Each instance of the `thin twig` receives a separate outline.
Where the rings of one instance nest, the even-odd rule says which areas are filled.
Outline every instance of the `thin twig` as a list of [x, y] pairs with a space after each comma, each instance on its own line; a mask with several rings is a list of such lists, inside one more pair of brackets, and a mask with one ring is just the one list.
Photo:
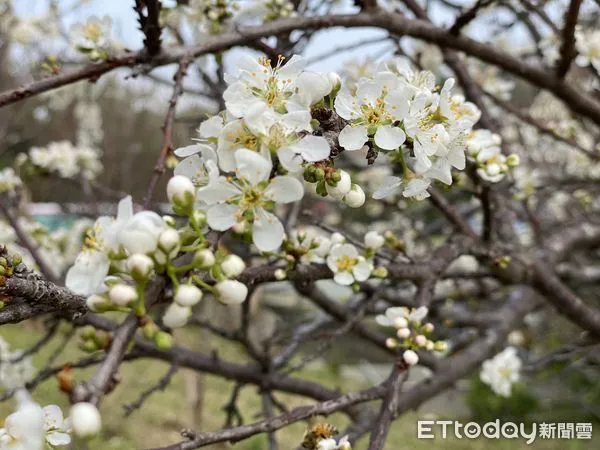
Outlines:
[[179, 98], [182, 93], [183, 78], [185, 77], [190, 60], [186, 54], [181, 60], [177, 71], [174, 77], [175, 83], [166, 116], [162, 127], [163, 135], [163, 140], [158, 159], [154, 168], [154, 172], [149, 185], [144, 203], [144, 209], [149, 208], [151, 203], [153, 194], [157, 184], [165, 170], [165, 163], [169, 154], [173, 149], [172, 137], [176, 106]]

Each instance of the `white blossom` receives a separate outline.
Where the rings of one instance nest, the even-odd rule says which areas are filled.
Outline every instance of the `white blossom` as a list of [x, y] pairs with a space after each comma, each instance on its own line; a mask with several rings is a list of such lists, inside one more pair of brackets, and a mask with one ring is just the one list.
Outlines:
[[6, 167], [0, 171], [0, 194], [13, 191], [23, 185], [21, 178], [17, 175], [12, 167]]
[[578, 54], [575, 61], [578, 65], [584, 67], [590, 65], [595, 69], [597, 73], [600, 73], [600, 30], [595, 29], [588, 32], [585, 32], [580, 29], [578, 29], [575, 34], [576, 40], [576, 47]]
[[237, 150], [235, 157], [237, 163], [236, 180], [230, 180], [222, 176], [198, 191], [198, 197], [209, 205], [207, 212], [207, 222], [210, 227], [219, 231], [223, 231], [244, 220], [252, 221], [253, 227], [253, 242], [260, 251], [273, 251], [281, 245], [284, 235], [283, 226], [277, 217], [265, 209], [272, 203], [289, 203], [299, 200], [303, 195], [303, 186], [298, 180], [290, 176], [279, 176], [269, 179], [272, 165], [270, 161], [258, 154], [246, 149]]
[[4, 419], [4, 428], [0, 429], [0, 448], [5, 449], [13, 448], [20, 450], [40, 450], [44, 447], [45, 439], [45, 429], [44, 412], [42, 408], [30, 398], [29, 394], [24, 390], [19, 390], [16, 396], [18, 404], [17, 410]]
[[364, 241], [365, 246], [375, 251], [379, 250], [384, 245], [385, 241], [385, 237], [376, 231], [370, 231], [365, 234]]
[[361, 80], [354, 92], [347, 88], [343, 88], [336, 98], [335, 105], [336, 112], [343, 118], [351, 122], [339, 133], [339, 144], [349, 151], [361, 149], [371, 135], [378, 147], [388, 150], [394, 150], [404, 143], [406, 136], [402, 129], [394, 124], [404, 119], [409, 111], [408, 93], [400, 89], [396, 89], [397, 85], [396, 77], [377, 76], [372, 80]]
[[513, 384], [517, 382], [520, 378], [520, 371], [522, 366], [522, 362], [518, 355], [515, 347], [508, 347], [500, 353], [483, 363], [480, 375], [481, 381], [490, 386], [493, 391], [497, 394], [504, 397], [510, 397]]
[[359, 255], [358, 250], [351, 244], [338, 244], [333, 246], [326, 261], [328, 266], [334, 274], [334, 281], [341, 285], [350, 285], [356, 282], [366, 281], [369, 277], [373, 268], [370, 262], [363, 257]]

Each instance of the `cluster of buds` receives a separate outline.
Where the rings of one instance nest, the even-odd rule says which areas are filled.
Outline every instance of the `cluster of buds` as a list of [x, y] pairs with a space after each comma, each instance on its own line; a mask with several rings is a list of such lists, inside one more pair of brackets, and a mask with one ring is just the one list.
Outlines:
[[[142, 335], [147, 339], [153, 341], [156, 347], [161, 350], [169, 350], [173, 345], [173, 337], [170, 333], [160, 330], [159, 327], [147, 316], [143, 316], [140, 320]], [[163, 324], [165, 321], [163, 317]]]
[[111, 340], [110, 334], [102, 330], [96, 330], [93, 326], [89, 325], [81, 328], [78, 334], [80, 340], [78, 345], [81, 350], [88, 353], [92, 353], [101, 350], [105, 350], [109, 347]]
[[0, 246], [0, 277], [10, 277], [14, 272], [18, 265], [22, 263], [22, 258], [20, 254], [14, 253], [9, 255], [5, 247]]
[[110, 33], [112, 25], [112, 20], [107, 16], [100, 18], [91, 16], [85, 24], [76, 24], [71, 27], [70, 32], [70, 38], [74, 46], [80, 53], [85, 54], [91, 61], [105, 61], [109, 57], [111, 48], [113, 44], [110, 39]]
[[129, 308], [135, 308], [139, 306], [140, 302], [143, 302], [143, 295], [140, 295], [140, 289], [124, 282], [120, 277], [110, 276], [106, 278], [105, 283], [108, 288], [106, 292], [89, 296], [86, 301], [87, 305], [89, 309], [96, 312], [117, 311], [128, 311]]
[[520, 162], [520, 158], [517, 154], [513, 154], [506, 156], [501, 152], [501, 137], [498, 135], [487, 130], [474, 130], [469, 135], [466, 142], [467, 153], [474, 161], [477, 167], [477, 172], [480, 177], [485, 180], [494, 183], [501, 181], [509, 170], [518, 166]]
[[265, 22], [276, 20], [279, 18], [293, 17], [297, 16], [294, 6], [292, 2], [288, 0], [265, 0], [264, 5], [266, 12], [263, 18]]
[[212, 34], [217, 34], [221, 32], [225, 23], [233, 17], [233, 13], [232, 8], [236, 8], [238, 6], [228, 0], [210, 0], [202, 2], [203, 6], [200, 12], [204, 18], [209, 22], [209, 32]]
[[337, 200], [340, 200], [350, 207], [355, 208], [359, 208], [364, 204], [366, 197], [364, 192], [358, 184], [352, 183], [351, 177], [346, 171], [329, 166], [321, 163], [306, 166], [304, 173], [304, 177], [305, 181], [315, 184], [315, 194], [325, 197], [329, 196]]
[[448, 345], [443, 341], [433, 341], [430, 337], [434, 330], [434, 324], [423, 321], [428, 313], [428, 308], [422, 305], [421, 307], [410, 309], [406, 307], [392, 307], [387, 309], [384, 315], [380, 315], [376, 317], [377, 323], [383, 326], [392, 327], [396, 328], [396, 337], [386, 339], [386, 346], [391, 349], [403, 349], [402, 357], [405, 363], [410, 366], [419, 363], [419, 355], [415, 352], [419, 350], [432, 351], [445, 351]]

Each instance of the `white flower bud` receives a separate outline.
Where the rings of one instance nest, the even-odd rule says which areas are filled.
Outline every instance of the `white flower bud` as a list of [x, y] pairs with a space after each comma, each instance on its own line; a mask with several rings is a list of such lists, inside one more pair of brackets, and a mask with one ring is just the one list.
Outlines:
[[245, 221], [241, 221], [234, 224], [232, 227], [233, 232], [238, 233], [236, 234], [241, 234], [245, 232], [247, 223]]
[[100, 432], [101, 426], [101, 417], [99, 411], [93, 404], [86, 402], [82, 402], [78, 403], [75, 403], [71, 408], [69, 416], [72, 429], [75, 435], [82, 438], [92, 437]]
[[448, 349], [448, 344], [444, 341], [438, 341], [434, 343], [434, 349], [435, 351], [444, 352]]
[[429, 334], [433, 332], [435, 328], [433, 324], [431, 323], [426, 323], [423, 328], [423, 330], [424, 332]]
[[406, 363], [410, 366], [415, 365], [419, 362], [419, 358], [417, 354], [417, 353], [412, 350], [405, 350], [403, 354], [403, 358]]
[[495, 176], [499, 174], [501, 170], [501, 168], [498, 164], [494, 163], [493, 163], [486, 166], [486, 173], [490, 176]]
[[398, 317], [394, 319], [394, 327], [399, 328], [397, 329], [407, 328], [408, 326], [408, 322], [406, 318], [402, 317]]
[[338, 92], [341, 87], [342, 80], [341, 79], [340, 75], [335, 72], [327, 72], [327, 77], [332, 86], [332, 92]]
[[174, 218], [173, 217], [168, 215], [163, 215], [162, 218], [163, 222], [170, 227], [174, 227], [176, 226], [176, 222]]
[[433, 341], [429, 340], [426, 342], [425, 349], [428, 351], [433, 351], [435, 346]]
[[282, 269], [277, 269], [274, 271], [274, 275], [275, 279], [280, 281], [285, 279], [287, 277], [287, 273]]
[[513, 168], [519, 166], [520, 162], [520, 158], [518, 154], [511, 154], [507, 156], [506, 161], [507, 166]]
[[411, 334], [411, 333], [410, 329], [406, 328], [400, 328], [397, 330], [397, 334], [398, 338], [403, 339], [407, 339]]
[[375, 231], [370, 231], [365, 234], [364, 241], [365, 246], [374, 250], [378, 250], [384, 245], [385, 239], [381, 234]]
[[132, 254], [127, 260], [127, 268], [132, 277], [137, 281], [147, 280], [154, 267], [154, 263], [152, 259], [146, 255], [142, 254]]
[[223, 261], [220, 265], [223, 272], [228, 278], [234, 278], [241, 274], [245, 270], [246, 266], [243, 260], [239, 256], [234, 254], [230, 254], [225, 257]]
[[196, 191], [193, 183], [189, 178], [182, 175], [176, 175], [170, 179], [167, 185], [167, 195], [170, 202], [174, 207], [183, 210], [189, 210], [194, 204]]
[[415, 343], [420, 347], [425, 347], [427, 344], [427, 338], [423, 335], [417, 335], [415, 338]]
[[212, 9], [208, 11], [207, 16], [209, 20], [213, 21], [217, 21], [219, 18], [219, 13], [214, 9]]
[[248, 289], [247, 286], [240, 282], [235, 280], [225, 280], [216, 284], [215, 287], [218, 300], [225, 304], [240, 304], [244, 302], [248, 293]]
[[366, 197], [364, 192], [360, 186], [356, 184], [352, 184], [351, 190], [346, 194], [343, 200], [349, 207], [353, 208], [357, 208], [361, 207], [365, 203]]
[[202, 299], [203, 293], [198, 287], [192, 285], [184, 284], [177, 287], [174, 297], [174, 301], [179, 305], [185, 307], [190, 307], [195, 305]]
[[326, 185], [327, 193], [332, 197], [339, 200], [343, 198], [346, 194], [350, 192], [352, 185], [351, 178], [349, 174], [343, 170], [339, 171], [341, 177], [336, 186]]
[[211, 250], [207, 249], [203, 249], [196, 252], [193, 259], [193, 264], [202, 269], [206, 269], [212, 267], [215, 263], [215, 258], [214, 254]]
[[111, 305], [109, 303], [104, 296], [98, 295], [92, 295], [86, 299], [86, 305], [91, 311], [96, 312], [101, 312]]
[[138, 295], [135, 289], [131, 286], [124, 284], [118, 284], [109, 289], [109, 298], [112, 303], [119, 306], [126, 306], [138, 299]]
[[387, 338], [385, 342], [386, 347], [389, 349], [394, 349], [398, 346], [398, 342], [393, 338]]
[[165, 253], [170, 254], [177, 251], [179, 247], [180, 243], [180, 237], [178, 232], [172, 228], [168, 228], [160, 233], [158, 240], [158, 245]]
[[177, 303], [172, 303], [166, 310], [162, 318], [162, 321], [164, 325], [170, 328], [178, 328], [182, 327], [186, 324], [188, 320], [191, 315], [191, 308], [178, 305]]

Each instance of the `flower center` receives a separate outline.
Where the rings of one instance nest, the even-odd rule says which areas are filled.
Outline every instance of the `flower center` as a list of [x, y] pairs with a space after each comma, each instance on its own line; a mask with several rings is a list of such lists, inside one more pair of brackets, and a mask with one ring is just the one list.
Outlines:
[[102, 35], [102, 31], [98, 24], [94, 23], [89, 23], [85, 25], [84, 30], [84, 35], [89, 39], [94, 42], [96, 42], [100, 39]]
[[358, 259], [357, 258], [346, 255], [344, 255], [338, 259], [336, 264], [339, 270], [342, 271], [351, 271], [354, 266], [358, 263]]
[[250, 209], [261, 205], [262, 196], [262, 192], [259, 190], [250, 188], [243, 191], [242, 198], [239, 206], [243, 209]]
[[245, 127], [244, 127], [239, 130], [234, 132], [229, 133], [227, 137], [230, 141], [234, 143], [242, 146], [247, 149], [255, 151], [259, 151], [259, 139], [253, 134]]

